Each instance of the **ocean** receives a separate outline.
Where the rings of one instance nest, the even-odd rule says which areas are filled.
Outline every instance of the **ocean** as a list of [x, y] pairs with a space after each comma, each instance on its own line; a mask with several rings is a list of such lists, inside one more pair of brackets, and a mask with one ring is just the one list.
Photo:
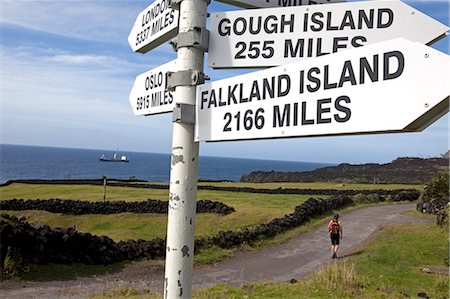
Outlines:
[[[133, 177], [154, 182], [169, 182], [170, 172], [170, 154], [164, 154], [133, 152], [119, 152], [119, 156], [126, 153], [130, 163], [112, 163], [99, 161], [99, 156], [104, 155], [111, 158], [115, 151], [29, 146], [0, 144], [0, 183], [15, 179], [76, 179], [87, 178], [92, 179], [104, 176], [109, 178], [126, 179]], [[207, 180], [222, 180], [239, 181], [242, 175], [255, 171], [306, 171], [331, 165], [322, 163], [297, 162], [266, 160], [231, 158], [200, 156], [199, 161], [199, 178]]]

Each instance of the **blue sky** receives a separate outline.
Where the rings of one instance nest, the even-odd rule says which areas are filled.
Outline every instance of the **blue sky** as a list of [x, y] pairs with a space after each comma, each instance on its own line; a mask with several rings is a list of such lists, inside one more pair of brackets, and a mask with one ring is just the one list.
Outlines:
[[[171, 114], [142, 117], [134, 116], [128, 102], [128, 96], [137, 75], [176, 58], [176, 54], [167, 43], [144, 55], [132, 52], [127, 41], [128, 35], [139, 12], [149, 5], [152, 1], [34, 1], [0, 0], [0, 93], [1, 103], [0, 143], [114, 150], [117, 146], [123, 151], [134, 151], [170, 154], [172, 129]], [[448, 114], [420, 133], [391, 134], [337, 137], [325, 137], [210, 143], [200, 143], [200, 155], [212, 156], [336, 163], [346, 162], [355, 163], [377, 162], [384, 163], [401, 156], [431, 157], [440, 155], [449, 149], [448, 139], [449, 118]], [[449, 0], [441, 1], [403, 1], [449, 26]], [[215, 71], [206, 68], [206, 73], [214, 80], [225, 78], [242, 73], [242, 71]], [[238, 8], [215, 2], [209, 6], [209, 12], [233, 10]], [[443, 52], [450, 54], [449, 37], [432, 46]]]

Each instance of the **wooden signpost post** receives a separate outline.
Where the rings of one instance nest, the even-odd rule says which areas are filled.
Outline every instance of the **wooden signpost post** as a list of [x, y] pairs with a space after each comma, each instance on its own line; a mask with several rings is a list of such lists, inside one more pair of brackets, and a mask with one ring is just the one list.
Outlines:
[[[173, 111], [173, 129], [164, 292], [164, 298], [191, 298], [193, 265], [195, 217], [197, 190], [199, 141], [216, 141], [381, 133], [420, 131], [448, 112], [450, 83], [449, 56], [426, 46], [445, 36], [449, 28], [399, 1], [374, 1], [343, 3], [339, 0], [218, 0], [245, 8], [258, 8], [282, 6], [297, 6], [211, 14], [211, 35], [206, 29], [207, 7], [210, 0], [156, 0], [139, 14], [128, 38], [131, 47], [135, 52], [144, 53], [174, 38], [178, 59], [137, 76], [129, 98], [133, 112], [137, 115], [149, 115]], [[217, 68], [276, 67], [206, 84], [203, 70], [204, 52], [209, 50], [209, 66]]]

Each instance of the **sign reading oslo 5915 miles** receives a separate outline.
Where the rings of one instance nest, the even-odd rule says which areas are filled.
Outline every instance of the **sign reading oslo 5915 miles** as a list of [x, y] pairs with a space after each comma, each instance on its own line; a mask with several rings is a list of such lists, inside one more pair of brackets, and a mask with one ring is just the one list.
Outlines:
[[144, 73], [137, 76], [130, 94], [129, 99], [130, 104], [135, 115], [148, 115], [168, 112], [172, 112], [175, 103], [174, 98], [174, 92], [165, 89], [167, 72], [172, 72], [176, 71], [176, 59], [170, 62]]
[[346, 2], [346, 0], [217, 0], [217, 1], [233, 5], [244, 8], [265, 8], [276, 7], [297, 6], [306, 5], [323, 4], [341, 2]]
[[215, 141], [310, 136], [341, 135], [411, 131], [421, 131], [448, 111], [449, 104], [450, 82], [449, 56], [422, 44], [400, 38], [317, 58], [313, 58], [282, 66], [256, 72], [197, 86], [196, 118], [196, 141]]
[[399, 1], [366, 1], [362, 2], [341, 3], [280, 8], [272, 8], [256, 10], [244, 10], [211, 14], [211, 31], [209, 45], [208, 65], [213, 68], [254, 67], [265, 67], [281, 65], [297, 61], [304, 58], [316, 57], [340, 51], [344, 49], [358, 47], [381, 41], [400, 37], [425, 44], [429, 44], [445, 35], [449, 28], [437, 21]]
[[134, 52], [145, 53], [175, 37], [178, 33], [179, 11], [171, 8], [170, 6], [171, 0], [156, 0], [140, 13], [137, 17], [134, 25], [129, 35], [128, 40], [129, 43]]

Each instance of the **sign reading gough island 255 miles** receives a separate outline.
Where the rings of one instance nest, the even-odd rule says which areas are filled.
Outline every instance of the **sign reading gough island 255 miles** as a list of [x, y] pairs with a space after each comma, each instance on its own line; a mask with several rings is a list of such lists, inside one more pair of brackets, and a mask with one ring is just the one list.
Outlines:
[[400, 37], [425, 44], [430, 44], [444, 36], [449, 29], [448, 27], [405, 4], [399, 1], [366, 1], [361, 2], [326, 4], [320, 5], [244, 10], [211, 14], [211, 31], [209, 45], [208, 65], [212, 68], [232, 68], [236, 67], [247, 68], [277, 66], [297, 61], [304, 58], [317, 57], [342, 50]]
[[323, 4], [340, 2], [344, 2], [347, 0], [217, 0], [217, 1], [233, 5], [244, 8], [264, 8], [275, 7], [296, 6], [306, 5]]
[[156, 0], [139, 14], [136, 19], [135, 23], [129, 35], [128, 40], [129, 43], [134, 52], [145, 53], [175, 37], [178, 33], [179, 11], [171, 8], [170, 5], [172, 0]]
[[166, 76], [167, 72], [176, 72], [176, 59], [170, 62], [144, 73], [137, 76], [130, 94], [129, 99], [130, 104], [135, 115], [148, 115], [168, 112], [172, 112], [175, 104], [174, 97], [174, 92], [165, 89], [166, 83]]
[[198, 86], [196, 105], [196, 141], [216, 141], [275, 138], [400, 132], [420, 131], [448, 112], [450, 92], [450, 56], [424, 45], [399, 38], [337, 53], [255, 72]]

